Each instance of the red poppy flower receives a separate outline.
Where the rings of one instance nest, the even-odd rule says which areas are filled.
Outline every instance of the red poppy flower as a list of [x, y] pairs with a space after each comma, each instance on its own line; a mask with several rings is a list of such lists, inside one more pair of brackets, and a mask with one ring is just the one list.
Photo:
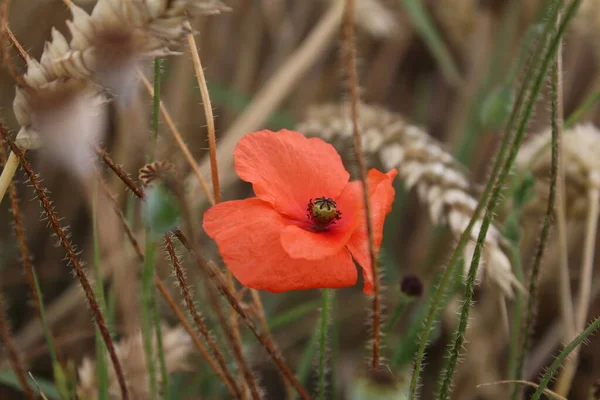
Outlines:
[[[203, 215], [203, 226], [208, 236], [215, 240], [225, 264], [237, 279], [245, 286], [275, 292], [315, 288], [339, 288], [356, 284], [357, 274], [352, 258], [361, 266], [364, 279], [364, 293], [371, 294], [373, 289], [372, 274], [368, 244], [361, 182], [349, 182], [349, 175], [334, 147], [318, 138], [307, 138], [298, 132], [283, 130], [275, 133], [267, 130], [244, 135], [234, 152], [236, 172], [242, 180], [252, 183], [256, 198], [223, 202], [214, 206]], [[386, 174], [373, 169], [367, 174], [376, 249], [380, 247], [385, 216], [390, 212], [395, 193], [391, 183], [397, 174], [395, 168]]]

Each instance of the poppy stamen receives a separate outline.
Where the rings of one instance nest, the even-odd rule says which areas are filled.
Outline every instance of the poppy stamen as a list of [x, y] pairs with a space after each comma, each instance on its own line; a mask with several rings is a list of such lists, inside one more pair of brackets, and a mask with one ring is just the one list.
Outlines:
[[337, 208], [337, 204], [333, 199], [326, 197], [319, 197], [314, 200], [310, 198], [307, 208], [307, 218], [312, 221], [316, 228], [321, 229], [325, 229], [330, 225], [341, 219], [342, 214]]

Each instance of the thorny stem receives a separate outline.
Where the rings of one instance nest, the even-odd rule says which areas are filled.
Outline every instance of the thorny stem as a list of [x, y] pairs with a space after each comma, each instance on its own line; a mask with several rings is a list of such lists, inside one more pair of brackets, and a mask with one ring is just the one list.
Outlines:
[[591, 335], [600, 328], [600, 317], [598, 317], [580, 334], [563, 349], [563, 350], [556, 358], [544, 375], [535, 393], [531, 398], [531, 400], [539, 400], [544, 391], [556, 373], [557, 369], [561, 367], [571, 352], [577, 348]]
[[[53, 363], [61, 365], [64, 370], [64, 366], [58, 361], [62, 359], [55, 344], [55, 339], [51, 331], [46, 322], [45, 313], [41, 291], [36, 281], [35, 273], [29, 250], [27, 246], [25, 233], [20, 211], [18, 196], [15, 184], [11, 181], [9, 185], [9, 193], [11, 201], [11, 209], [13, 216], [15, 233], [20, 250], [22, 262], [28, 285], [30, 289], [36, 313], [41, 323], [44, 334]], [[3, 145], [0, 145], [0, 156], [6, 165], [6, 150]]]
[[[458, 330], [451, 351], [448, 365], [442, 381], [438, 399], [446, 400], [450, 395], [452, 378], [465, 339], [465, 335], [477, 272], [486, 236], [493, 217], [493, 213], [499, 202], [504, 183], [511, 169], [525, 134], [528, 121], [533, 111], [533, 108], [544, 80], [548, 66], [556, 54], [557, 48], [569, 22], [580, 4], [580, 0], [575, 0], [569, 7], [566, 17], [562, 22], [559, 29], [551, 29], [548, 36], [544, 36], [542, 43], [544, 50], [542, 60], [536, 71], [531, 93], [520, 117], [515, 137], [511, 144], [509, 153], [498, 176], [494, 181], [494, 187], [481, 226], [468, 275], [465, 293], [465, 300], [461, 312]], [[555, 1], [550, 21], [546, 26], [555, 28], [555, 21], [562, 7], [562, 3]], [[548, 41], [549, 47], [545, 46]]]
[[376, 371], [380, 365], [381, 315], [380, 292], [381, 286], [374, 242], [372, 220], [367, 177], [367, 171], [359, 127], [358, 107], [360, 102], [356, 61], [356, 48], [354, 27], [355, 9], [354, 0], [346, 0], [344, 19], [344, 44], [345, 62], [349, 82], [351, 101], [351, 114], [353, 126], [354, 149], [357, 157], [357, 162], [361, 181], [363, 185], [363, 197], [366, 214], [366, 222], [369, 245], [370, 258], [373, 276], [372, 324], [372, 330], [373, 334], [371, 368]]
[[[585, 326], [591, 301], [592, 282], [593, 278], [594, 256], [596, 245], [596, 241], [599, 211], [600, 192], [596, 184], [590, 183], [593, 186], [588, 189], [588, 202], [589, 206], [586, 224], [586, 232], [584, 245], [583, 258], [580, 274], [580, 284], [578, 304], [575, 316], [575, 332], [581, 331]], [[568, 360], [557, 380], [555, 391], [560, 394], [566, 396], [568, 393], [575, 375], [579, 358], [580, 347], [576, 347]], [[598, 178], [598, 171], [592, 171], [590, 175], [595, 175], [596, 181]]]
[[159, 275], [155, 275], [154, 278], [156, 286], [166, 302], [177, 317], [179, 321], [184, 327], [192, 339], [196, 347], [207, 361], [209, 365], [215, 372], [227, 387], [231, 394], [235, 396], [237, 391], [235, 389], [226, 378], [224, 373], [217, 363], [212, 355], [208, 351], [188, 321], [185, 315], [178, 306], [175, 300], [170, 294], [168, 289], [158, 276]]
[[[217, 287], [221, 293], [242, 319], [244, 323], [250, 330], [271, 357], [280, 371], [292, 385], [299, 394], [302, 399], [311, 399], [306, 390], [295, 377], [280, 355], [275, 345], [268, 334], [260, 331], [243, 308], [233, 293], [229, 291], [225, 284], [217, 273], [191, 246], [187, 238], [181, 231], [177, 231], [175, 235], [178, 239], [193, 255], [202, 271]], [[100, 155], [103, 160], [123, 181], [134, 194], [141, 198], [145, 197], [144, 191], [136, 185], [134, 181], [125, 173], [120, 166], [116, 165], [105, 151], [96, 146], [95, 151]]]
[[238, 314], [242, 320], [265, 349], [282, 373], [290, 382], [302, 399], [311, 399], [306, 390], [295, 377], [278, 352], [275, 346], [268, 335], [258, 329], [251, 318], [244, 309], [234, 294], [228, 290], [226, 284], [213, 268], [201, 257], [195, 249], [190, 246], [190, 242], [181, 231], [177, 231], [175, 235], [178, 239], [192, 254], [201, 270], [216, 286], [221, 293]]
[[11, 58], [8, 45], [11, 41], [10, 36], [8, 33], [9, 19], [10, 0], [5, 0], [0, 11], [0, 59], [2, 63], [7, 69], [9, 73], [18, 85], [22, 86], [26, 86], [24, 79], [18, 72], [14, 63]]
[[[189, 323], [186, 316], [181, 310], [158, 275], [155, 272], [154, 277], [155, 285], [179, 321], [186, 330], [197, 348], [207, 361], [210, 366], [224, 383], [230, 391], [232, 395], [236, 395], [234, 388], [226, 378], [223, 372], [214, 359], [209, 353], [196, 333]], [[96, 169], [96, 171], [103, 191], [107, 197], [120, 220], [131, 244], [141, 263], [143, 263], [145, 259], [144, 255], [138, 241], [133, 233], [114, 196], [111, 192], [106, 183]]]
[[[525, 356], [529, 349], [535, 323], [537, 304], [538, 281], [541, 268], [541, 264], [549, 236], [553, 217], [555, 213], [555, 206], [558, 190], [559, 167], [562, 133], [563, 129], [562, 96], [560, 52], [556, 56], [556, 60], [552, 69], [551, 80], [551, 158], [550, 184], [548, 202], [533, 260], [529, 280], [528, 295], [525, 318], [526, 318], [522, 333], [520, 354], [514, 379], [520, 379], [525, 360]], [[571, 319], [571, 314], [563, 307], [563, 318]], [[513, 399], [517, 394], [519, 390], [516, 386], [513, 390]], [[572, 323], [568, 323], [564, 328], [568, 330]], [[560, 21], [560, 15], [556, 22]], [[561, 290], [565, 285], [561, 284]]]
[[205, 339], [209, 346], [228, 382], [234, 390], [238, 398], [242, 396], [242, 392], [227, 369], [227, 364], [214, 339], [210, 333], [208, 328], [204, 322], [194, 303], [193, 297], [187, 284], [184, 271], [175, 252], [174, 244], [170, 236], [165, 236], [165, 246], [172, 264], [184, 300], [190, 314], [195, 323], [198, 330]]
[[48, 198], [45, 193], [45, 189], [41, 185], [38, 178], [23, 153], [6, 134], [3, 128], [0, 132], [0, 136], [4, 136], [12, 150], [16, 154], [32, 185], [49, 219], [50, 223], [58, 237], [60, 243], [63, 247], [78, 279], [84, 291], [96, 323], [99, 329], [108, 350], [119, 384], [123, 400], [128, 400], [129, 396], [127, 387], [120, 362], [116, 354], [115, 349], [104, 319], [94, 296], [93, 290], [77, 257], [76, 253], [58, 219]]
[[[212, 306], [218, 319], [223, 331], [232, 347], [234, 356], [238, 366], [241, 377], [247, 384], [253, 399], [257, 399], [260, 400], [261, 396], [260, 396], [255, 378], [244, 356], [241, 340], [237, 339], [232, 326], [231, 329], [222, 311], [218, 296], [214, 287], [206, 280], [204, 280], [205, 288]], [[236, 323], [237, 321], [237, 315], [231, 307]], [[209, 262], [214, 269], [218, 267], [210, 261]], [[245, 400], [246, 396], [245, 390], [243, 393]]]
[[6, 316], [2, 299], [0, 297], [0, 337], [7, 351], [11, 367], [17, 377], [21, 386], [27, 397], [32, 400], [36, 400], [36, 397], [29, 385], [25, 373], [23, 363], [18, 353], [17, 348], [13, 340], [10, 330], [10, 326]]
[[[273, 339], [269, 325], [266, 318], [264, 308], [258, 290], [254, 289], [249, 289], [255, 307], [260, 326], [262, 330], [267, 338], [267, 340], [271, 342], [276, 351], [279, 352], [277, 345]], [[290, 383], [286, 378], [285, 380], [285, 376], [279, 369], [279, 372], [286, 387], [287, 398], [292, 398], [293, 392], [293, 388]]]

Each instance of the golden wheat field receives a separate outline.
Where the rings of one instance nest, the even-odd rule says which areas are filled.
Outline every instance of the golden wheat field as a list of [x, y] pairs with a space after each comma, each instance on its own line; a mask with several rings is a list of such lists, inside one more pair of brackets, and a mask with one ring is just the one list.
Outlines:
[[600, 204], [600, 0], [0, 0], [0, 399], [164, 400], [193, 399], [502, 400], [541, 399], [600, 400], [600, 279], [596, 254]]

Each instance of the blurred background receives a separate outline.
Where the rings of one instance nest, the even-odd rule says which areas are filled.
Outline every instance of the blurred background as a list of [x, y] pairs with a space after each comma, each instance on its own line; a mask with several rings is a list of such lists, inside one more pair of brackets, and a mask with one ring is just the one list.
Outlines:
[[[500, 89], [518, 88], [523, 67], [531, 53], [528, 37], [538, 26], [541, 0], [357, 0], [357, 50], [362, 100], [403, 116], [408, 122], [422, 127], [465, 166], [474, 184], [484, 184], [490, 163], [503, 132], [502, 126], [482, 117], [486, 100]], [[325, 103], [339, 103], [347, 99], [347, 84], [341, 60], [341, 8], [332, 0], [224, 0], [232, 11], [192, 21], [215, 115], [218, 146], [242, 132], [263, 129], [292, 129], [304, 119], [309, 108]], [[393, 310], [400, 300], [400, 282], [406, 275], [416, 275], [425, 287], [423, 297], [406, 308], [388, 336], [387, 358], [396, 358], [397, 374], [408, 370], [415, 348], [396, 349], [415, 341], [415, 326], [419, 329], [429, 287], [448, 259], [456, 240], [446, 228], [430, 223], [427, 207], [398, 180], [396, 204], [386, 223], [382, 256], [387, 310]], [[27, 239], [44, 296], [49, 321], [61, 352], [76, 365], [94, 354], [94, 329], [81, 293], [46, 222], [40, 220], [40, 209], [22, 171], [16, 174]], [[496, 290], [482, 285], [477, 291], [464, 356], [455, 377], [454, 399], [508, 399], [508, 387], [501, 385], [476, 388], [480, 384], [506, 379], [509, 337], [499, 317]], [[10, 202], [5, 199], [0, 206], [0, 288], [12, 323], [15, 339], [31, 372], [42, 380], [52, 380], [52, 367], [22, 269], [18, 247], [11, 226]], [[600, 1], [590, 0], [584, 2], [564, 40], [564, 109], [566, 117], [600, 89]], [[346, 398], [355, 377], [365, 371], [368, 303], [359, 286], [337, 291], [331, 340], [332, 398]], [[294, 370], [303, 369], [307, 388], [315, 387], [312, 357], [306, 349], [313, 343], [313, 327], [318, 318], [319, 290], [274, 295], [262, 293], [269, 324], [276, 342]], [[136, 283], [140, 265], [131, 253], [124, 254], [124, 233], [108, 204], [98, 204], [101, 215], [100, 240], [106, 289], [114, 311], [114, 328], [118, 335], [135, 328]], [[165, 58], [161, 98], [196, 159], [206, 166], [208, 145], [202, 101], [187, 46], [180, 46], [181, 55]], [[71, 229], [72, 239], [89, 265], [93, 263], [90, 189], [64, 168], [31, 152], [28, 156], [50, 192], [57, 213]], [[118, 163], [135, 178], [149, 150], [152, 99], [141, 84], [135, 97], [126, 108], [110, 107], [110, 121], [104, 145]], [[538, 319], [534, 341], [527, 360], [524, 379], [534, 381], [562, 346], [559, 319], [557, 241], [553, 232], [543, 264]], [[65, 33], [70, 13], [61, 0], [22, 0], [12, 2], [9, 25], [30, 56], [39, 58], [53, 26]], [[193, 356], [186, 371], [178, 372], [170, 384], [178, 399], [228, 398], [197, 354]], [[451, 333], [456, 326], [460, 295], [448, 300], [442, 323], [435, 331], [423, 375], [423, 399], [431, 398]], [[583, 348], [570, 399], [589, 400], [592, 384], [600, 379], [600, 340], [594, 338]], [[246, 349], [270, 399], [283, 398], [284, 386], [264, 351], [249, 337]], [[19, 129], [12, 110], [15, 83], [4, 68], [0, 72], [0, 119], [13, 133]], [[161, 122], [157, 158], [172, 161], [185, 176], [190, 170], [166, 125]], [[576, 217], [568, 222], [573, 289], [577, 290], [584, 222]], [[522, 215], [523, 239], [521, 243], [522, 260], [527, 270], [539, 232], [540, 214]], [[237, 179], [231, 165], [223, 163], [220, 170], [225, 201], [252, 195], [251, 188]], [[107, 174], [111, 189], [134, 222], [134, 232], [143, 227], [138, 205], [119, 180]], [[549, 114], [548, 89], [544, 89], [528, 129], [531, 135], [548, 129]], [[19, 390], [10, 389], [10, 376], [3, 375], [0, 399], [20, 399]], [[203, 305], [203, 292], [197, 271], [189, 267], [189, 277]], [[598, 122], [600, 111], [595, 105], [580, 120]], [[170, 280], [170, 266], [160, 257], [159, 274]], [[208, 259], [219, 260], [214, 245], [205, 239]], [[198, 214], [207, 206], [204, 193], [197, 188]], [[5, 354], [0, 352], [0, 376], [8, 367]], [[590, 306], [590, 317], [600, 314], [597, 300]], [[91, 10], [95, 1], [77, 1], [85, 10]], [[208, 307], [202, 307], [210, 325], [214, 320]], [[174, 325], [175, 320], [164, 306], [164, 318]], [[152, 63], [142, 65], [151, 81]], [[500, 212], [498, 226], [502, 226], [507, 210]], [[13, 50], [13, 59], [19, 68], [24, 66]]]

